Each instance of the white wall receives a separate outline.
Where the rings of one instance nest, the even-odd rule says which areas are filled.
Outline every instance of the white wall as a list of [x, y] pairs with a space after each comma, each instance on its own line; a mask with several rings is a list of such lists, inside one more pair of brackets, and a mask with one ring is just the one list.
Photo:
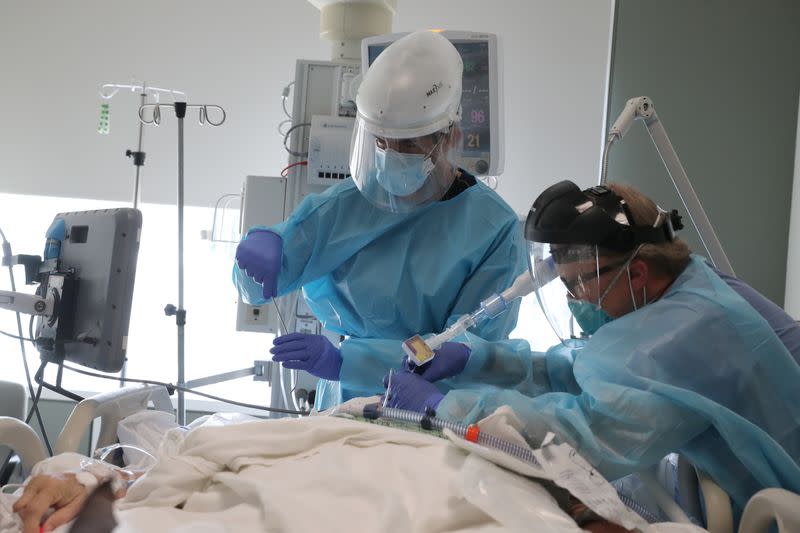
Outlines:
[[793, 318], [800, 319], [800, 103], [798, 109], [798, 119], [797, 138], [795, 152], [795, 163], [791, 210], [787, 264], [786, 288], [784, 308]]
[[[123, 153], [136, 145], [138, 97], [120, 93], [111, 100], [111, 135], [96, 133], [100, 102], [96, 89], [104, 82], [127, 83], [133, 75], [151, 84], [185, 90], [191, 102], [219, 104], [228, 109], [228, 122], [220, 128], [198, 127], [192, 114], [186, 128], [186, 196], [189, 204], [210, 205], [223, 193], [238, 191], [245, 174], [277, 175], [287, 159], [275, 128], [283, 118], [279, 92], [293, 78], [295, 58], [329, 58], [328, 45], [318, 38], [319, 13], [303, 0], [241, 0], [226, 3], [209, 0], [141, 0], [131, 3], [88, 0], [65, 2], [38, 0], [4, 0], [0, 5], [0, 100], [4, 105], [0, 139], [0, 192], [108, 199], [123, 202], [131, 200], [133, 166]], [[608, 63], [612, 1], [543, 0], [400, 0], [394, 31], [408, 31], [426, 26], [495, 32], [503, 39], [505, 68], [506, 166], [498, 190], [522, 216], [542, 188], [557, 179], [572, 178], [587, 185], [595, 180], [600, 153]], [[163, 126], [145, 130], [146, 165], [143, 171], [143, 202], [175, 202], [175, 117], [165, 117]]]

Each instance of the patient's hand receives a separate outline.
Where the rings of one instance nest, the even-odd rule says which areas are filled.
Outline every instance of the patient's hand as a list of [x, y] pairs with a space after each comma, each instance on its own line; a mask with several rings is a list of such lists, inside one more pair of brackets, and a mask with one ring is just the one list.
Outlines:
[[[88, 495], [86, 487], [77, 480], [74, 473], [39, 475], [30, 479], [24, 490], [23, 494], [13, 506], [13, 510], [19, 515], [23, 523], [23, 533], [38, 533], [41, 523], [44, 531], [49, 531], [74, 519], [80, 511]], [[50, 508], [56, 509], [42, 525], [43, 519]]]

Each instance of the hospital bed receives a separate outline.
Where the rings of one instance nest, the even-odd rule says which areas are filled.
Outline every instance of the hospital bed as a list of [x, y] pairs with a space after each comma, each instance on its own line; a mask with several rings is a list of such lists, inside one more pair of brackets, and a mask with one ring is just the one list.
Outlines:
[[[150, 385], [145, 387], [123, 388], [87, 398], [77, 404], [65, 423], [53, 450], [55, 454], [79, 451], [81, 440], [91, 428], [94, 421], [99, 419], [99, 433], [94, 448], [107, 446], [117, 441], [117, 424], [125, 418], [137, 412], [150, 408], [170, 413], [174, 410], [167, 391], [163, 386]], [[17, 417], [9, 416], [0, 416], [0, 442], [15, 451], [20, 458], [24, 472], [30, 472], [33, 465], [47, 457], [47, 452], [39, 437], [32, 428]]]
[[[99, 419], [99, 429], [93, 449], [108, 446], [117, 442], [117, 425], [124, 418], [149, 408], [172, 414], [174, 408], [165, 387], [152, 385], [142, 387], [124, 388], [97, 395], [79, 402], [67, 420], [55, 444], [54, 453], [78, 452], [82, 438], [92, 429], [92, 423]], [[687, 461], [679, 460], [677, 472], [679, 491], [685, 500], [683, 504], [700, 515], [700, 508], [705, 509], [709, 532], [714, 533], [733, 533], [733, 519], [729, 497], [707, 475], [695, 470]], [[766, 489], [753, 496], [745, 509], [738, 533], [766, 533], [774, 521], [778, 524], [780, 532], [800, 531], [800, 496], [781, 489]], [[0, 416], [0, 444], [6, 445], [18, 454], [24, 471], [29, 472], [34, 465], [48, 456], [38, 436], [28, 425], [16, 418]], [[687, 522], [686, 516], [662, 485], [665, 481], [664, 471], [643, 476], [644, 482], [669, 518], [677, 522]]]

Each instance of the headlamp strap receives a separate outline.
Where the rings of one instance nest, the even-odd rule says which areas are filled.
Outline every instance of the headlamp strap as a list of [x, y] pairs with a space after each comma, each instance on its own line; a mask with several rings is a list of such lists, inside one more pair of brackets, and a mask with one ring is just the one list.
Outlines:
[[627, 218], [630, 225], [626, 227], [622, 223], [622, 232], [632, 234], [633, 246], [645, 243], [655, 244], [668, 241], [673, 241], [675, 237], [675, 232], [683, 228], [682, 218], [675, 209], [668, 212], [660, 210], [665, 216], [663, 222], [656, 227], [648, 225], [637, 225], [626, 201], [607, 186], [599, 185], [590, 188], [585, 191], [592, 199], [595, 204], [603, 208], [608, 213], [608, 208], [612, 203], [619, 206]]
[[677, 212], [674, 208], [671, 212], [660, 211], [665, 215], [664, 220], [658, 227], [646, 226], [633, 226], [632, 230], [636, 244], [650, 243], [655, 244], [663, 242], [672, 241], [676, 238], [676, 231], [683, 229], [682, 217]]

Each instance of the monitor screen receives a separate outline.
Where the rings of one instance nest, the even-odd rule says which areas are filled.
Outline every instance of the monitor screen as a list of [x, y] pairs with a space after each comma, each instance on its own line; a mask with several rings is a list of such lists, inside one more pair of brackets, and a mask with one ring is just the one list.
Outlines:
[[464, 71], [462, 85], [462, 120], [461, 125], [464, 141], [464, 153], [472, 157], [489, 159], [489, 147], [492, 140], [490, 136], [490, 117], [489, 56], [487, 42], [453, 42], [454, 46], [461, 54], [464, 66]]
[[[492, 138], [492, 121], [499, 118], [492, 115], [492, 109], [497, 107], [497, 102], [492, 100], [500, 97], [492, 94], [493, 78], [497, 76], [497, 66], [493, 64], [493, 51], [489, 39], [460, 39], [456, 37], [449, 37], [449, 32], [444, 32], [460, 54], [463, 62], [462, 97], [462, 113], [461, 128], [463, 136], [463, 151], [465, 167], [470, 171], [478, 175], [488, 174], [493, 159], [492, 143], [499, 141]], [[368, 65], [372, 64], [377, 57], [392, 43], [393, 39], [367, 44], [366, 48]], [[498, 159], [499, 149], [495, 147], [494, 159]], [[491, 170], [500, 168], [496, 161]]]
[[36, 331], [36, 342], [43, 359], [56, 363], [68, 361], [106, 372], [118, 372], [125, 362], [132, 300], [142, 221], [141, 211], [129, 208], [61, 213], [55, 216], [53, 227], [63, 228], [60, 238], [54, 239], [49, 235], [45, 260], [40, 269], [40, 296], [54, 296], [55, 310], [53, 316], [39, 318]]

